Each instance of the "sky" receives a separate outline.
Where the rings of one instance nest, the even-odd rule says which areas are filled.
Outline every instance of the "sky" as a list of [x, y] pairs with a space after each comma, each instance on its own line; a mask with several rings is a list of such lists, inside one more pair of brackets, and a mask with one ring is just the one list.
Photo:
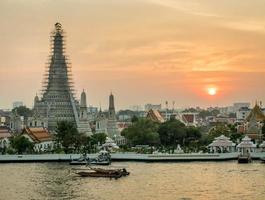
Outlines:
[[[86, 91], [88, 104], [108, 108], [108, 95], [112, 92], [115, 96], [115, 102], [117, 109], [123, 109], [135, 105], [143, 105], [147, 103], [162, 104], [175, 102], [175, 106], [179, 108], [197, 106], [205, 107], [230, 105], [234, 102], [248, 102], [263, 101], [265, 97], [264, 87], [265, 79], [265, 0], [260, 0], [148, 0], [0, 0], [0, 108], [11, 108], [13, 101], [22, 100], [28, 107], [32, 106], [35, 93], [40, 94], [45, 66], [48, 60], [50, 45], [50, 34], [56, 22], [60, 22], [66, 32], [66, 52], [71, 62], [77, 98], [83, 89]], [[206, 92], [210, 88], [216, 89], [216, 95], [210, 95]]]

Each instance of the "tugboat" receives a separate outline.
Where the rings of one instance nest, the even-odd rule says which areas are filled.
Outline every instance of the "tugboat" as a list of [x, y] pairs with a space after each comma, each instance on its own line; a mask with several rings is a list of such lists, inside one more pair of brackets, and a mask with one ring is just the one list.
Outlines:
[[89, 164], [96, 165], [110, 165], [111, 163], [111, 157], [109, 152], [104, 150], [103, 150], [101, 151], [100, 151], [98, 156], [96, 157], [98, 158], [91, 159], [85, 154], [79, 158], [80, 159], [70, 161], [69, 165], [91, 165]]

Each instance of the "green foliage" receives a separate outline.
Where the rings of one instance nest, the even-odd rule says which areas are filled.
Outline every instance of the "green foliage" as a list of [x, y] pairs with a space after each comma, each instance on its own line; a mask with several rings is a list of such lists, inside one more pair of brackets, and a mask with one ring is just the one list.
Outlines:
[[219, 125], [218, 125], [210, 129], [209, 134], [209, 138], [212, 140], [217, 137], [221, 136], [222, 135], [229, 137], [231, 133], [231, 131], [229, 127], [225, 125], [221, 124]]
[[123, 130], [121, 134], [133, 145], [154, 145], [159, 144], [159, 136], [157, 132], [158, 128], [158, 124], [148, 119], [139, 119], [132, 124], [132, 125], [127, 128]]
[[94, 134], [89, 138], [91, 142], [91, 144], [96, 144], [94, 145], [100, 144], [100, 145], [104, 143], [105, 143], [107, 135], [104, 133], [97, 133], [95, 134]]
[[11, 146], [16, 152], [16, 153], [20, 154], [25, 153], [29, 153], [33, 152], [34, 144], [31, 142], [25, 137], [21, 135], [20, 136], [16, 136], [11, 138], [10, 142]]
[[81, 146], [84, 144], [85, 140], [85, 136], [84, 135], [79, 133], [77, 129], [75, 124], [71, 122], [67, 121], [61, 121], [57, 123], [56, 132], [56, 139], [58, 144], [61, 144], [65, 152], [65, 153], [69, 153], [70, 150], [73, 149], [77, 151], [79, 151]]
[[134, 123], [138, 121], [140, 119], [136, 116], [134, 114], [131, 120], [132, 123]]
[[24, 116], [25, 120], [26, 119], [31, 116], [32, 116], [32, 110], [28, 108], [25, 106], [21, 106], [14, 108], [13, 110], [12, 108], [12, 113], [14, 114], [16, 113], [21, 116]]
[[234, 143], [238, 143], [236, 142], [239, 141], [243, 138], [244, 135], [241, 133], [234, 132], [230, 134], [230, 138], [232, 142], [233, 141]]
[[162, 145], [169, 146], [176, 146], [177, 143], [182, 144], [184, 143], [184, 139], [186, 136], [186, 134], [185, 125], [181, 122], [180, 121], [173, 119], [170, 120], [165, 122], [161, 124], [158, 130], [159, 135], [160, 139]]
[[202, 136], [201, 132], [198, 128], [194, 127], [187, 127], [186, 130], [187, 138], [189, 138], [191, 140], [197, 140], [201, 138]]

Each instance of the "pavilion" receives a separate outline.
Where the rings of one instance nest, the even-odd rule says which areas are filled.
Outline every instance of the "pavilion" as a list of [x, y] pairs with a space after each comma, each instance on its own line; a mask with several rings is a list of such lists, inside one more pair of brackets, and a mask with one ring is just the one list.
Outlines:
[[234, 143], [227, 137], [223, 135], [220, 136], [215, 138], [213, 142], [209, 145], [208, 146], [210, 150], [210, 152], [215, 153], [222, 153], [235, 152], [235, 145], [236, 147], [235, 143]]
[[237, 144], [237, 148], [238, 152], [240, 152], [244, 154], [244, 153], [248, 153], [255, 152], [256, 150], [256, 144], [253, 143], [250, 138], [246, 135], [242, 140], [242, 141], [238, 146]]

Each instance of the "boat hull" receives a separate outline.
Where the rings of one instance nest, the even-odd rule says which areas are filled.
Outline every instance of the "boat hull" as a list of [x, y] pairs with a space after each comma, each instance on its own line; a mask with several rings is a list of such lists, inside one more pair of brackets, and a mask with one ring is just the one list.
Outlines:
[[97, 162], [93, 162], [79, 161], [72, 161], [68, 164], [73, 165], [90, 165], [88, 164], [95, 165], [110, 165], [110, 162], [109, 161]]
[[238, 157], [238, 163], [251, 163], [252, 161], [250, 157]]

